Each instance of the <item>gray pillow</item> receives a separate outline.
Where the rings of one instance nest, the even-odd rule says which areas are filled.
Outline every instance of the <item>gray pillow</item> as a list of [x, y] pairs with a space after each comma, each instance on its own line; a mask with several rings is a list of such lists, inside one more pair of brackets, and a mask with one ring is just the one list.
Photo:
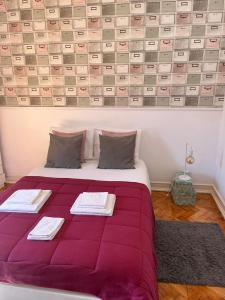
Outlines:
[[50, 141], [47, 158], [47, 162], [45, 166], [45, 167], [52, 168], [66, 168], [70, 169], [72, 168], [76, 169], [81, 168], [81, 160], [80, 162], [82, 144], [83, 136], [83, 134], [73, 137], [61, 137], [50, 133]]
[[136, 134], [124, 137], [112, 137], [101, 135], [99, 135], [100, 143], [100, 152], [99, 163], [98, 168], [103, 169], [134, 169], [134, 163], [135, 165], [134, 158], [135, 146], [136, 138]]

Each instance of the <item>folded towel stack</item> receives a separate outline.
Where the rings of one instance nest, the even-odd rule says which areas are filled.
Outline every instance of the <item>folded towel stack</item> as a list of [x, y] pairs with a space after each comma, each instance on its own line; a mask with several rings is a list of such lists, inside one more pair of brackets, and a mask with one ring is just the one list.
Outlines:
[[34, 228], [28, 235], [27, 239], [32, 240], [52, 240], [58, 232], [62, 226], [64, 222], [64, 218], [63, 218], [43, 217]]
[[25, 190], [19, 190], [13, 193], [5, 202], [0, 205], [0, 212], [9, 212], [28, 213], [37, 213], [45, 203], [47, 201], [51, 194], [51, 190], [32, 189], [29, 189]]
[[40, 189], [34, 189], [24, 190], [20, 189], [22, 190], [18, 190], [11, 195], [8, 199], [8, 203], [21, 204], [30, 204], [30, 205], [34, 203], [40, 195], [42, 190]]
[[81, 193], [76, 200], [70, 210], [71, 214], [84, 215], [91, 215], [108, 216], [112, 216], [114, 208], [116, 197], [114, 194], [110, 194], [106, 192], [94, 193], [90, 193], [84, 192], [86, 193]]

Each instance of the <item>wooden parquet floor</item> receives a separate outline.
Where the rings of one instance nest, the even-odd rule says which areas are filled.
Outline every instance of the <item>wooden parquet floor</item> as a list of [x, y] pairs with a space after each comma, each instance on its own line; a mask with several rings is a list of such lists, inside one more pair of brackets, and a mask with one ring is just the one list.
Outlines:
[[[218, 223], [225, 234], [225, 221], [219, 211], [211, 195], [207, 194], [197, 194], [197, 201], [195, 206], [178, 206], [173, 203], [171, 197], [168, 193], [164, 192], [156, 192], [152, 191], [152, 198], [154, 210], [157, 219], [166, 220], [172, 220], [196, 222], [209, 222]], [[225, 288], [221, 288], [205, 286], [200, 286], [182, 285], [176, 284], [158, 283], [159, 289], [160, 300], [225, 300]]]
[[[153, 206], [156, 218], [156, 219], [167, 220], [189, 221], [192, 222], [196, 221], [199, 222], [208, 222], [218, 223], [225, 234], [225, 221], [219, 211], [211, 195], [207, 194], [197, 194], [197, 202], [195, 206], [178, 206], [174, 204], [172, 200], [170, 195], [166, 192], [159, 192], [153, 191], [152, 196]], [[182, 285], [176, 284], [158, 283], [160, 300], [225, 300], [225, 288], [212, 287], [206, 286], [200, 286]], [[10, 185], [6, 185], [1, 191], [5, 190]]]

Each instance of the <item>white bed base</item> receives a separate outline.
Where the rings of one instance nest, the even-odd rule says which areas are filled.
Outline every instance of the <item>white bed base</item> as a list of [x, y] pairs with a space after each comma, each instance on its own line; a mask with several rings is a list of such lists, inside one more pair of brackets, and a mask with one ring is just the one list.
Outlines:
[[3, 300], [42, 300], [40, 299], [47, 300], [101, 300], [100, 298], [87, 294], [80, 293], [76, 292], [70, 292], [62, 290], [52, 289], [46, 288], [42, 288], [26, 285], [18, 285], [12, 284], [0, 283], [0, 299]]

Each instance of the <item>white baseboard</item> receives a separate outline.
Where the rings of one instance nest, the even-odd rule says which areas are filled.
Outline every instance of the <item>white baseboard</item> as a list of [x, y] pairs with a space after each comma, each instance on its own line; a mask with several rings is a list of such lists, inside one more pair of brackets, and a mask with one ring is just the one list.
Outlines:
[[4, 185], [5, 181], [5, 175], [4, 174], [0, 174], [0, 187], [1, 189]]
[[[225, 220], [225, 198], [224, 200], [215, 186], [214, 184], [194, 184], [195, 191], [199, 193], [206, 193], [211, 194], [217, 206], [221, 213]], [[154, 191], [165, 191], [169, 192], [171, 187], [171, 183], [169, 182], [151, 182], [151, 190]], [[22, 177], [18, 176], [12, 176], [10, 177], [6, 177], [5, 181], [8, 183], [14, 183]], [[0, 184], [1, 182], [1, 174], [0, 176]], [[1, 187], [1, 183], [0, 185]]]
[[212, 193], [211, 194], [214, 199], [215, 202], [223, 217], [225, 220], [225, 201], [215, 186], [216, 185], [212, 185], [213, 189]]
[[19, 179], [23, 177], [24, 176], [7, 176], [5, 181], [10, 184], [12, 184], [16, 183]]
[[[171, 183], [169, 182], [151, 182], [151, 189], [154, 191], [170, 191], [171, 187]], [[213, 191], [213, 187], [212, 185], [204, 184], [194, 184], [194, 189], [195, 187], [196, 192], [201, 193], [210, 193], [210, 195]]]
[[151, 182], [151, 190], [154, 191], [166, 191], [166, 192], [170, 191], [170, 189], [171, 183], [169, 182]]

